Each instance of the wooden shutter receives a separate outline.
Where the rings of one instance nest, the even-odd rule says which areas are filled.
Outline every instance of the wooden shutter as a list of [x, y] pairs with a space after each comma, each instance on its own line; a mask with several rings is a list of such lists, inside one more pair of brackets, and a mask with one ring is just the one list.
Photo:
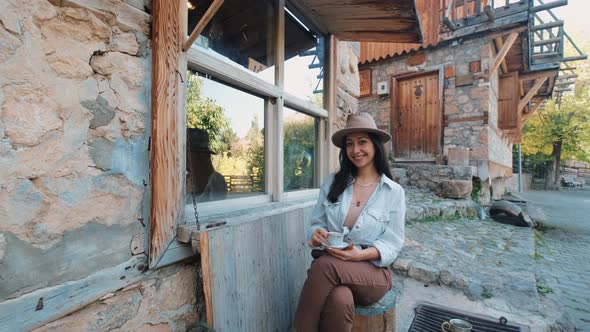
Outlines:
[[500, 76], [499, 81], [498, 104], [498, 127], [501, 129], [514, 129], [520, 127], [520, 115], [518, 110], [519, 96], [520, 91], [519, 86], [518, 72], [511, 72]]
[[176, 225], [184, 221], [185, 145], [186, 122], [184, 113], [186, 88], [184, 84], [187, 68], [186, 56], [181, 50], [186, 35], [187, 9], [185, 0], [153, 0], [152, 51], [152, 92], [151, 167], [151, 201], [149, 235], [149, 262], [150, 268], [156, 265], [175, 236]]
[[360, 97], [368, 96], [371, 95], [371, 69], [366, 69], [359, 72], [360, 84]]

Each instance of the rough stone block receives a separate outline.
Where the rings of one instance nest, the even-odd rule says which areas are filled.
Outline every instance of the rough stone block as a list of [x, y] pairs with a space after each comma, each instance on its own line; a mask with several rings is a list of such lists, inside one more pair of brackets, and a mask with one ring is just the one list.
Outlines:
[[469, 149], [453, 148], [449, 150], [447, 158], [448, 164], [448, 165], [459, 166], [468, 166], [469, 162]]
[[472, 189], [472, 180], [446, 180], [441, 182], [441, 193], [443, 197], [450, 198], [466, 198], [470, 196]]

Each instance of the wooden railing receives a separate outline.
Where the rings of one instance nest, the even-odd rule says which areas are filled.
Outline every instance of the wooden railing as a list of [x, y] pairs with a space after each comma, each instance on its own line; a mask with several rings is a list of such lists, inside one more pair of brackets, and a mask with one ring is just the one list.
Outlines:
[[441, 8], [445, 9], [441, 13], [441, 21], [448, 29], [453, 31], [461, 27], [466, 25], [469, 19], [475, 19], [483, 15], [487, 17], [488, 20], [495, 20], [496, 16], [496, 9], [502, 8], [503, 9], [507, 8], [515, 4], [523, 4], [528, 3], [529, 0], [504, 0], [500, 1], [488, 0], [441, 0]]

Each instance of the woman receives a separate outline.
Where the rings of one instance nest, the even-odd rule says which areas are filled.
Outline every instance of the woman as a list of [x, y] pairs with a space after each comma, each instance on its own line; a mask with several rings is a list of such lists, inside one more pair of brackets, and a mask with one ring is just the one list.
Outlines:
[[[392, 139], [389, 134], [378, 129], [369, 114], [349, 115], [345, 128], [333, 134], [332, 143], [340, 148], [340, 170], [326, 179], [321, 188], [319, 198], [312, 215], [311, 225], [308, 235], [310, 247], [326, 249], [312, 264], [303, 287], [295, 319], [296, 332], [325, 331], [352, 331], [355, 304], [368, 305], [377, 302], [390, 290], [392, 283], [392, 274], [388, 267], [393, 263], [403, 244], [404, 238], [405, 196], [403, 188], [392, 180], [384, 150], [383, 143]], [[344, 233], [349, 246], [343, 249], [324, 247], [328, 242], [327, 231]]]

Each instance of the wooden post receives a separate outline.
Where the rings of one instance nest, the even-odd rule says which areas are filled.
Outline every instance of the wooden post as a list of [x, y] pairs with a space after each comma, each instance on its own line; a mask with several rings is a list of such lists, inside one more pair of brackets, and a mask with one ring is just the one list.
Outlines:
[[185, 147], [186, 125], [185, 114], [186, 92], [186, 71], [187, 67], [186, 54], [181, 51], [186, 33], [186, 0], [154, 0], [153, 5], [152, 46], [152, 93], [151, 168], [151, 198], [149, 240], [149, 268], [156, 266], [175, 234], [176, 225], [184, 221], [185, 183]]

